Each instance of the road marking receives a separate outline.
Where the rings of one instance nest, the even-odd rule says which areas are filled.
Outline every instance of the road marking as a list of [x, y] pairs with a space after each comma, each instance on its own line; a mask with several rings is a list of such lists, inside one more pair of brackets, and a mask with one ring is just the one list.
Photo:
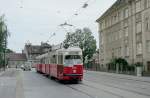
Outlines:
[[17, 83], [16, 88], [16, 98], [24, 98], [23, 84], [22, 75], [23, 74], [19, 71], [18, 70], [18, 75], [16, 77], [17, 81], [16, 85]]

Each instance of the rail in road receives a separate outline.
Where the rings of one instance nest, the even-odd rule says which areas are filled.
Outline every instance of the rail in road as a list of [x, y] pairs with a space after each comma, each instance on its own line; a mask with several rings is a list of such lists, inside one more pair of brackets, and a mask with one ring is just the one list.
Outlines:
[[[13, 80], [15, 84], [16, 81], [16, 95], [18, 97], [13, 97], [14, 98], [62, 98], [150, 98], [150, 83], [146, 81], [146, 82], [140, 79], [140, 81], [135, 80], [135, 78], [131, 79], [128, 79], [128, 77], [119, 75], [114, 75], [102, 73], [92, 72], [85, 72], [83, 82], [82, 82], [78, 84], [69, 83], [67, 84], [63, 84], [55, 80], [51, 80], [50, 78], [46, 77], [45, 77], [41, 74], [39, 74], [34, 71], [20, 71], [16, 70], [16, 73], [14, 70], [4, 74], [0, 77], [2, 81], [3, 80], [7, 78], [5, 77], [10, 77], [9, 79]], [[12, 98], [15, 94], [11, 94], [15, 91], [10, 92], [12, 93], [6, 93], [9, 94], [8, 96], [7, 94], [5, 97], [3, 93], [3, 98]], [[7, 84], [11, 84], [11, 82], [7, 80]], [[16, 76], [16, 80], [15, 80], [14, 76]], [[1, 91], [2, 90], [1, 87], [0, 87]], [[13, 89], [15, 86], [14, 84]], [[9, 89], [8, 87], [7, 91]]]
[[[75, 90], [79, 92], [81, 92], [89, 96], [91, 97], [89, 98], [99, 98], [101, 95], [101, 98], [103, 98], [103, 94], [105, 96], [104, 98], [107, 96], [108, 97], [112, 96], [111, 98], [115, 97], [118, 98], [149, 98], [150, 96], [149, 94], [138, 92], [127, 89], [115, 87], [111, 85], [101, 84], [91, 82], [84, 80], [84, 83], [76, 85], [66, 85], [66, 86]], [[84, 89], [82, 88], [86, 88], [86, 90]], [[99, 91], [97, 92], [94, 91]], [[91, 93], [92, 91], [92, 95]]]
[[[93, 71], [86, 71], [86, 73], [93, 73], [98, 74], [102, 76], [106, 76], [110, 78], [122, 79], [134, 81], [145, 82], [150, 83], [150, 77], [140, 77], [129, 75], [120, 74], [112, 73], [103, 72]], [[93, 75], [91, 74], [90, 74], [88, 75]]]
[[[86, 77], [85, 80], [87, 81], [91, 81], [89, 82], [94, 83], [101, 85], [102, 86], [112, 87], [110, 88], [116, 89], [127, 92], [130, 92], [135, 94], [142, 95], [146, 97], [150, 97], [150, 92], [149, 94], [150, 88], [150, 84], [147, 80], [146, 82], [139, 80], [141, 81], [134, 80], [136, 79], [131, 79], [129, 80], [126, 76], [121, 78], [119, 77], [121, 76], [120, 74], [118, 78], [118, 75], [114, 76], [111, 77], [111, 75], [107, 75], [106, 73], [106, 75], [102, 74], [101, 75], [99, 74], [100, 76], [98, 77], [97, 75], [97, 78], [94, 78], [93, 75], [92, 75], [88, 73], [89, 74], [84, 77]], [[91, 83], [86, 83], [89, 85]]]
[[[138, 81], [134, 79], [129, 79], [125, 77], [120, 78], [120, 77], [113, 76], [113, 77], [106, 75], [95, 76], [94, 79], [92, 74], [88, 72], [89, 73], [85, 73], [85, 76], [83, 82], [79, 84], [64, 84], [65, 88], [66, 87], [75, 91], [76, 92], [81, 93], [89, 97], [90, 98], [122, 98], [149, 98], [150, 96], [150, 94], [148, 93], [150, 90], [150, 89], [146, 88], [147, 85], [150, 86], [149, 82], [146, 81], [146, 82], [139, 80], [141, 81]], [[117, 83], [120, 81], [126, 83], [124, 84], [128, 84], [129, 81], [130, 86], [133, 83], [132, 87], [127, 87], [126, 85], [116, 84]], [[146, 87], [135, 86], [139, 84], [143, 85]], [[107, 82], [110, 80], [112, 80], [113, 83]], [[58, 84], [63, 85], [63, 84], [61, 84], [57, 82]], [[99, 78], [103, 78], [101, 79], [99, 81]], [[116, 82], [114, 84], [114, 80]], [[48, 79], [50, 78], [45, 78]], [[136, 85], [133, 84], [135, 83]], [[56, 82], [55, 80], [54, 82]], [[107, 79], [108, 78], [110, 79]], [[117, 82], [116, 81], [119, 81]]]

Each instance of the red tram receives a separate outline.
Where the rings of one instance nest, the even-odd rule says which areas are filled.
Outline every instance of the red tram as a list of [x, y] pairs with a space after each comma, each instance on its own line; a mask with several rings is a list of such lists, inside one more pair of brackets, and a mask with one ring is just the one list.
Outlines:
[[49, 76], [55, 78], [59, 80], [76, 81], [82, 81], [83, 77], [83, 69], [82, 54], [82, 50], [80, 48], [70, 47], [72, 48], [64, 49], [65, 48], [53, 50], [45, 54], [39, 56], [36, 58], [40, 60], [40, 64], [37, 64], [36, 67], [37, 72], [39, 72]]

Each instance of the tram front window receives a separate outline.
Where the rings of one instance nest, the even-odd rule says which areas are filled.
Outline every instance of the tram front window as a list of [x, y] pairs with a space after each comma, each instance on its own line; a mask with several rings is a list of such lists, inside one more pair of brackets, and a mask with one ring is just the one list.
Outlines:
[[71, 66], [79, 64], [82, 64], [82, 60], [80, 55], [67, 55], [66, 57], [65, 55], [64, 65], [67, 66]]

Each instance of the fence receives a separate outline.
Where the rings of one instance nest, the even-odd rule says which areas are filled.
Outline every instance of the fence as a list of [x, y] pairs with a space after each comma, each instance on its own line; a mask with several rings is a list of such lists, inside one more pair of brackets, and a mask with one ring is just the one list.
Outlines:
[[85, 69], [87, 70], [96, 71], [107, 72], [111, 73], [115, 73], [117, 72], [118, 74], [125, 74], [132, 75], [136, 75], [136, 70], [134, 66], [125, 66], [127, 67], [124, 66], [122, 70], [119, 66], [119, 70], [118, 73], [116, 70], [116, 66], [112, 65], [106, 65], [104, 68], [104, 65], [101, 65], [94, 62], [89, 62], [85, 64], [84, 65]]

